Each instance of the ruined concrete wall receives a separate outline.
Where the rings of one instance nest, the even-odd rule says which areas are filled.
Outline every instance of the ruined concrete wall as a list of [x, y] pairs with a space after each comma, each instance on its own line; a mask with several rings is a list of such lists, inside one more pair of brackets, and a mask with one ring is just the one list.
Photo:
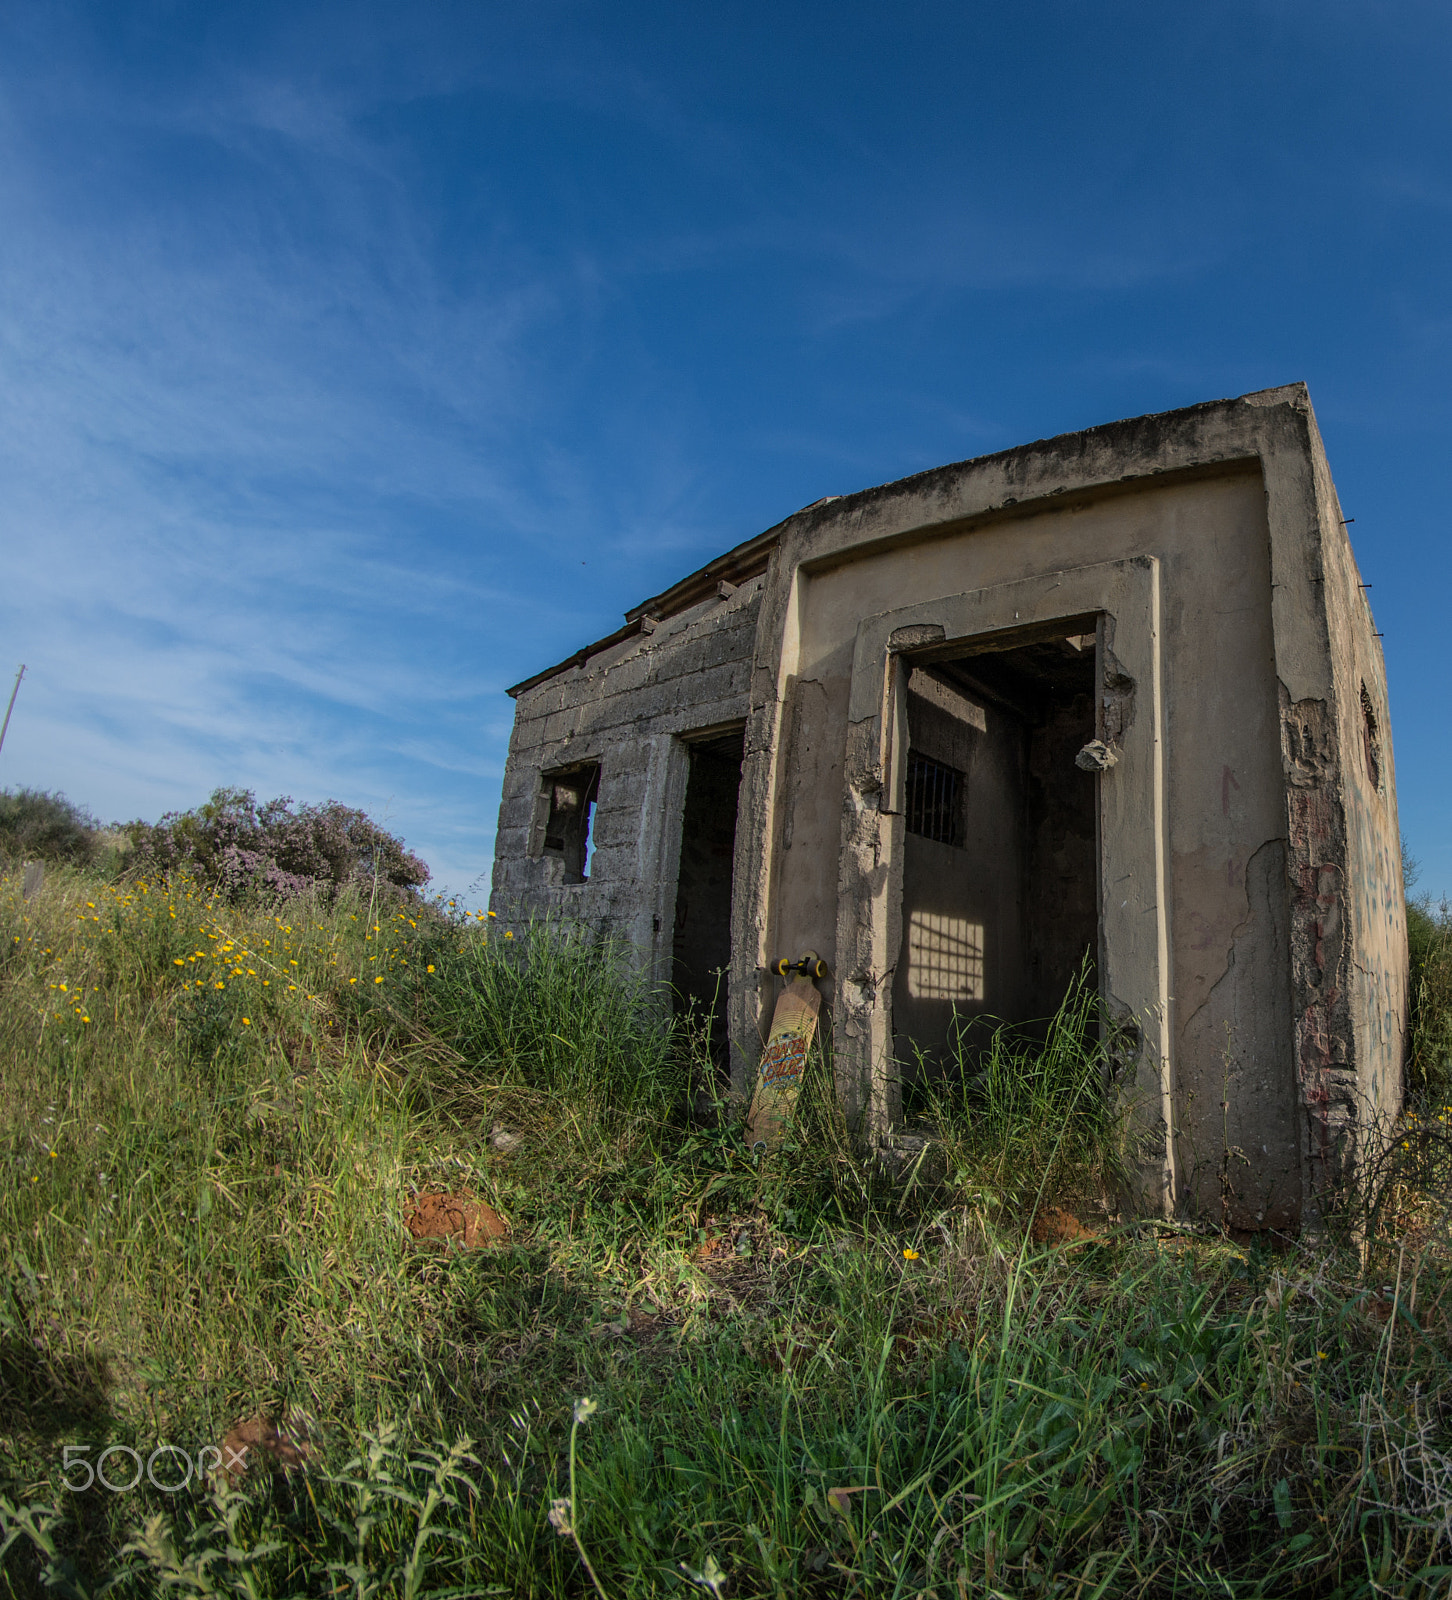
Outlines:
[[[745, 720], [761, 585], [759, 578], [744, 584], [727, 598], [712, 598], [662, 622], [653, 633], [636, 635], [518, 695], [500, 809], [491, 908], [507, 927], [550, 914], [564, 914], [597, 931], [630, 940], [653, 973], [670, 977], [681, 821], [690, 759], [680, 735]], [[544, 854], [540, 813], [541, 774], [585, 762], [600, 764], [599, 794], [592, 826], [593, 851], [588, 882], [566, 884], [560, 859]]]
[[1273, 598], [1283, 761], [1287, 790], [1287, 872], [1290, 885], [1290, 994], [1303, 1148], [1303, 1217], [1315, 1221], [1325, 1196], [1349, 1177], [1358, 1151], [1384, 1133], [1399, 1109], [1405, 1044], [1407, 961], [1404, 901], [1384, 665], [1308, 397], [1296, 389], [1247, 399], [1266, 404], [1266, 487], [1273, 529]]
[[1383, 652], [1314, 421], [1308, 412], [1306, 421], [1314, 475], [1332, 690], [1326, 716], [1335, 742], [1339, 822], [1344, 831], [1344, 874], [1339, 881], [1322, 871], [1316, 913], [1323, 962], [1338, 961], [1328, 976], [1339, 991], [1330, 1005], [1341, 1025], [1349, 1027], [1353, 1047], [1349, 1061], [1332, 1061], [1331, 1072], [1352, 1073], [1325, 1100], [1316, 1153], [1331, 1178], [1350, 1152], [1336, 1148], [1355, 1128], [1356, 1142], [1374, 1144], [1388, 1137], [1401, 1105], [1406, 1039], [1408, 962], [1404, 888], [1387, 688]]
[[[633, 939], [658, 972], [667, 973], [687, 763], [682, 733], [745, 719], [733, 893], [731, 1032], [739, 1085], [755, 1059], [773, 988], [761, 975], [772, 957], [816, 948], [837, 968], [829, 1005], [847, 1114], [874, 1106], [873, 1138], [892, 1101], [878, 1092], [893, 1050], [891, 1016], [902, 940], [903, 820], [889, 777], [905, 724], [907, 639], [871, 634], [878, 682], [854, 660], [854, 638], [889, 613], [953, 609], [960, 636], [1020, 627], [1016, 595], [1045, 617], [1067, 616], [1054, 591], [1078, 595], [1072, 614], [1099, 623], [1099, 737], [1124, 743], [1125, 763], [1098, 776], [1101, 862], [1108, 827], [1125, 877], [1098, 890], [1104, 945], [1144, 1027], [1135, 1080], [1162, 1148], [1160, 1197], [1246, 1225], [1291, 1226], [1311, 1216], [1359, 1130], [1393, 1114], [1400, 1096], [1406, 1013], [1405, 930], [1385, 671], [1303, 385], [1051, 439], [814, 506], [740, 549], [770, 567], [726, 601], [705, 601], [521, 693], [501, 812], [494, 905], [502, 915], [562, 910]], [[568, 886], [538, 848], [541, 772], [590, 760], [602, 769], [590, 883]], [[709, 567], [673, 592], [693, 603], [714, 578]], [[1084, 878], [1046, 860], [1039, 867], [1080, 894]], [[1133, 629], [1115, 652], [1115, 606]]]

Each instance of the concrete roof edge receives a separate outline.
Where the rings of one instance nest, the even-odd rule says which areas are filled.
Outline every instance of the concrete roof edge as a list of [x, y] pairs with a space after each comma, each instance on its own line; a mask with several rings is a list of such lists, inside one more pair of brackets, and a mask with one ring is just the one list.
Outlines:
[[921, 489], [965, 471], [1012, 463], [1027, 463], [1036, 457], [1063, 452], [1063, 447], [1071, 441], [1112, 447], [1114, 434], [1137, 435], [1152, 430], [1164, 435], [1217, 413], [1243, 406], [1265, 409], [1281, 405], [1309, 413], [1311, 409], [1308, 387], [1303, 380], [1234, 397], [1221, 398], [1163, 412], [1143, 414], [1035, 440], [1000, 451], [948, 463], [837, 498], [832, 514], [855, 511], [875, 500], [900, 491]]
[[664, 619], [700, 602], [721, 579], [739, 583], [764, 571], [787, 526], [806, 520], [855, 514], [873, 503], [899, 493], [930, 489], [972, 469], [1026, 467], [1037, 458], [1066, 454], [1070, 440], [1079, 452], [1093, 446], [1112, 452], [1116, 433], [1125, 435], [1126, 451], [1130, 440], [1151, 431], [1162, 438], [1221, 412], [1226, 414], [1241, 406], [1263, 410], [1283, 405], [1310, 415], [1313, 435], [1316, 431], [1308, 387], [1302, 380], [1237, 396], [1211, 400], [1164, 412], [1145, 414], [1043, 438], [1003, 450], [946, 464], [840, 496], [826, 496], [713, 559], [666, 590], [627, 611], [625, 626], [505, 691], [514, 698], [564, 671], [584, 665], [590, 657], [641, 631], [642, 618]]

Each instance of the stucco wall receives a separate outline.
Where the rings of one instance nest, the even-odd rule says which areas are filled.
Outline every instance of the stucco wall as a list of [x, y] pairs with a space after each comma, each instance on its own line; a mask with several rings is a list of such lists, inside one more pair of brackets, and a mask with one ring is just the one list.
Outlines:
[[1204, 1198], [1218, 1198], [1225, 1146], [1255, 1145], [1265, 1205], [1287, 1204], [1300, 1187], [1288, 1009], [1275, 975], [1286, 971], [1285, 917], [1269, 903], [1277, 848], [1286, 828], [1272, 647], [1266, 506], [1259, 472], [1247, 470], [1211, 480], [1143, 487], [1078, 507], [1061, 507], [838, 562], [799, 580], [799, 643], [789, 694], [797, 715], [786, 760], [795, 819], [792, 848], [778, 855], [772, 890], [769, 945], [815, 947], [835, 958], [837, 855], [853, 644], [859, 621], [892, 597], [896, 604], [987, 587], [1063, 568], [1151, 553], [1163, 564], [1166, 779], [1174, 891], [1170, 917], [1172, 1018], [1185, 1180]]

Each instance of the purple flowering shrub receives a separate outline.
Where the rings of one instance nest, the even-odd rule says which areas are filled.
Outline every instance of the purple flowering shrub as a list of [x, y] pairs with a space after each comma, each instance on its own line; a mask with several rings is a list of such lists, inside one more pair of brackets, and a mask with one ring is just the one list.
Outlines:
[[428, 881], [430, 871], [424, 862], [362, 812], [335, 801], [296, 807], [289, 795], [258, 805], [251, 790], [218, 789], [205, 804], [191, 811], [165, 814], [157, 824], [135, 823], [128, 826], [142, 869], [160, 872], [186, 871], [233, 899], [249, 893], [286, 898], [317, 891], [330, 898], [350, 883], [395, 897], [412, 895]]

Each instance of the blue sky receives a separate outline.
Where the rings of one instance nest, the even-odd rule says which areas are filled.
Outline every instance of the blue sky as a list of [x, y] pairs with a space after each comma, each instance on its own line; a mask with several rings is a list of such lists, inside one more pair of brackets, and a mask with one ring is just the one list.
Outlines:
[[1447, 640], [1452, 198], [1452, 9], [1436, 5], [1239, 0], [1218, 4], [725, 4], [125, 4], [0, 6], [0, 677], [29, 666], [0, 764], [0, 783], [59, 788], [109, 820], [193, 805], [220, 783], [362, 805], [404, 836], [456, 890], [486, 874], [512, 708], [503, 688], [619, 625], [622, 610], [809, 501], [1066, 430], [1304, 378], [1308, 381], [1387, 649], [1402, 821], [1429, 891], [1452, 894]]

